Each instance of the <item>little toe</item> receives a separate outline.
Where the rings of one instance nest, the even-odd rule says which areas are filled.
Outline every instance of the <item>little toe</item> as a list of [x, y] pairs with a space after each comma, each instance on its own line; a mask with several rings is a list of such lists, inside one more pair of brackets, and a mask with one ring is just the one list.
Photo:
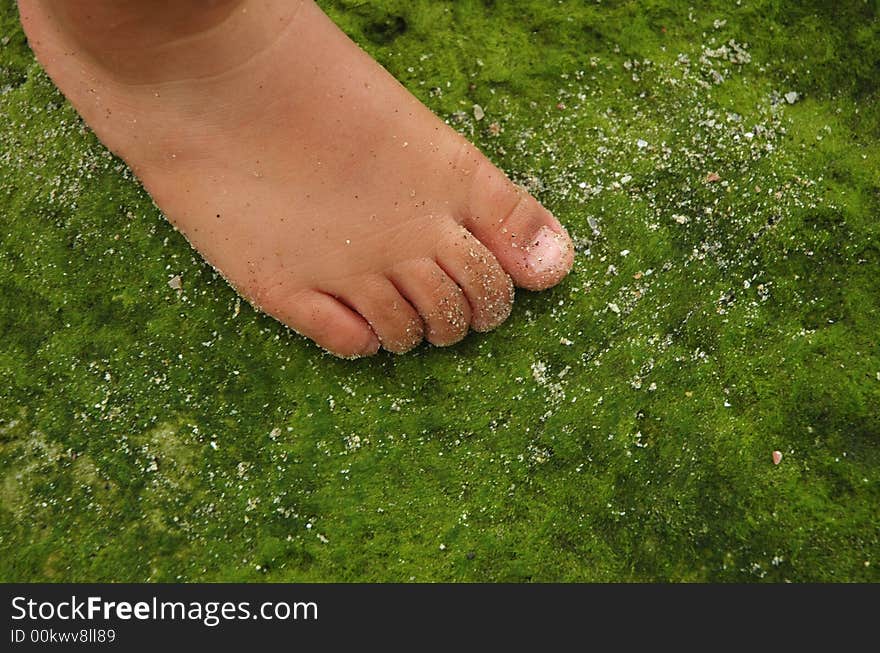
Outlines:
[[380, 342], [368, 323], [357, 313], [332, 296], [318, 291], [309, 290], [297, 293], [282, 303], [275, 303], [269, 313], [302, 335], [311, 339], [322, 348], [337, 356], [345, 358], [356, 358], [375, 354], [379, 350]]
[[369, 324], [378, 337], [383, 348], [394, 353], [405, 353], [420, 343], [423, 338], [423, 323], [417, 311], [400, 293], [391, 281], [384, 276], [374, 275], [366, 278], [355, 284], [349, 284], [347, 288], [334, 294], [338, 296], [361, 315]]
[[476, 331], [488, 331], [494, 329], [507, 319], [510, 314], [514, 297], [514, 288], [511, 279], [491, 252], [465, 228], [456, 226], [455, 230], [437, 252], [437, 261], [440, 266], [457, 284], [465, 294], [471, 310], [471, 326]]
[[531, 290], [541, 290], [554, 286], [568, 274], [573, 262], [573, 245], [565, 229], [554, 216], [533, 197], [510, 181], [505, 175], [485, 159], [477, 168], [470, 199], [463, 224], [492, 252], [517, 286]]
[[415, 307], [422, 319], [426, 339], [434, 345], [447, 346], [458, 342], [467, 334], [471, 319], [470, 306], [462, 290], [435, 261], [427, 259], [412, 259], [396, 265], [389, 273], [388, 277], [407, 300]]

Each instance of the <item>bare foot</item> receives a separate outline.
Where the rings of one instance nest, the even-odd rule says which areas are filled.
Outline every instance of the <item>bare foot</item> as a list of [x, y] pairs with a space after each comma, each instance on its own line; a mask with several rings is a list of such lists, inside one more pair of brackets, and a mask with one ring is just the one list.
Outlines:
[[171, 222], [251, 303], [338, 356], [372, 355], [381, 346], [392, 352], [406, 352], [424, 338], [437, 345], [452, 345], [469, 331], [492, 330], [509, 316], [514, 285], [538, 291], [558, 283], [572, 267], [573, 249], [565, 230], [553, 216], [431, 112], [343, 34], [313, 2], [295, 0], [19, 0], [22, 22], [37, 58], [103, 143], [127, 162]]

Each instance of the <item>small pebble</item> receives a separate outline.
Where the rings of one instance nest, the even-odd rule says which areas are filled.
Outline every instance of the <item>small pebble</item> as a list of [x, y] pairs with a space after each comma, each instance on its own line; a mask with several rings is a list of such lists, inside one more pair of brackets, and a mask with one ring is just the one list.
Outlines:
[[478, 104], [473, 104], [473, 110], [474, 118], [478, 121], [482, 120], [485, 116], [485, 113], [482, 107]]
[[772, 458], [774, 465], [779, 465], [782, 459], [782, 454], [781, 452], [777, 450], [772, 452]]
[[180, 275], [174, 275], [168, 282], [168, 286], [174, 290], [182, 290], [182, 279]]

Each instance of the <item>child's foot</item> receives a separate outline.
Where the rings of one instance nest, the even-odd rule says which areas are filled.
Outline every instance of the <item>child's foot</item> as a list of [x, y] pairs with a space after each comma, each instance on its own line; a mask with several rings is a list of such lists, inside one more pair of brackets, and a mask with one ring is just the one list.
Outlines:
[[540, 290], [558, 283], [572, 267], [573, 248], [564, 228], [537, 201], [513, 184], [476, 149], [436, 117], [341, 32], [312, 2], [273, 0], [163, 2], [159, 0], [19, 0], [23, 24], [39, 61], [105, 145], [127, 162], [174, 225], [252, 303], [335, 354], [346, 357], [373, 354], [381, 347], [403, 353], [424, 339], [441, 346], [459, 341], [470, 328], [483, 332], [499, 325], [510, 314], [513, 286]]

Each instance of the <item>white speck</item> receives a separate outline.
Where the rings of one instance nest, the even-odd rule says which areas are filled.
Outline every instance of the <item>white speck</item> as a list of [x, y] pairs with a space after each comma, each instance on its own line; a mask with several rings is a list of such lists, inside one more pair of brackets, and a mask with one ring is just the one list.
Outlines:
[[797, 92], [792, 91], [785, 94], [785, 100], [790, 104], [794, 104], [798, 100], [800, 96]]
[[571, 346], [575, 343], [571, 340], [567, 338], [563, 337], [561, 338], [560, 339], [560, 344], [567, 346]]
[[636, 144], [638, 148], [643, 149], [647, 147], [648, 146], [648, 142], [642, 139], [638, 139]]
[[473, 104], [473, 110], [474, 118], [478, 121], [482, 120], [485, 116], [485, 113], [482, 107], [478, 104]]
[[632, 176], [628, 174], [626, 174], [620, 179], [620, 183], [622, 184], [626, 184], [630, 182], [632, 180]]
[[674, 221], [679, 224], [685, 224], [690, 220], [687, 216], [679, 214], [675, 214], [672, 216]]
[[609, 303], [608, 305], [608, 309], [612, 311], [612, 312], [616, 314], [620, 314], [620, 310], [619, 306], [615, 303]]
[[322, 534], [321, 533], [317, 533], [317, 538], [324, 544], [325, 544], [329, 543], [329, 539]]
[[631, 252], [627, 249], [625, 249], [620, 252], [621, 257], [622, 256], [625, 257]]
[[212, 440], [211, 442], [210, 440], [210, 445], [212, 449], [217, 450], [218, 448], [217, 442]]
[[441, 551], [446, 550], [446, 545], [442, 543], [439, 546], [439, 548]]
[[169, 279], [168, 284], [169, 287], [175, 290], [182, 290], [182, 279], [180, 275], [175, 275]]

